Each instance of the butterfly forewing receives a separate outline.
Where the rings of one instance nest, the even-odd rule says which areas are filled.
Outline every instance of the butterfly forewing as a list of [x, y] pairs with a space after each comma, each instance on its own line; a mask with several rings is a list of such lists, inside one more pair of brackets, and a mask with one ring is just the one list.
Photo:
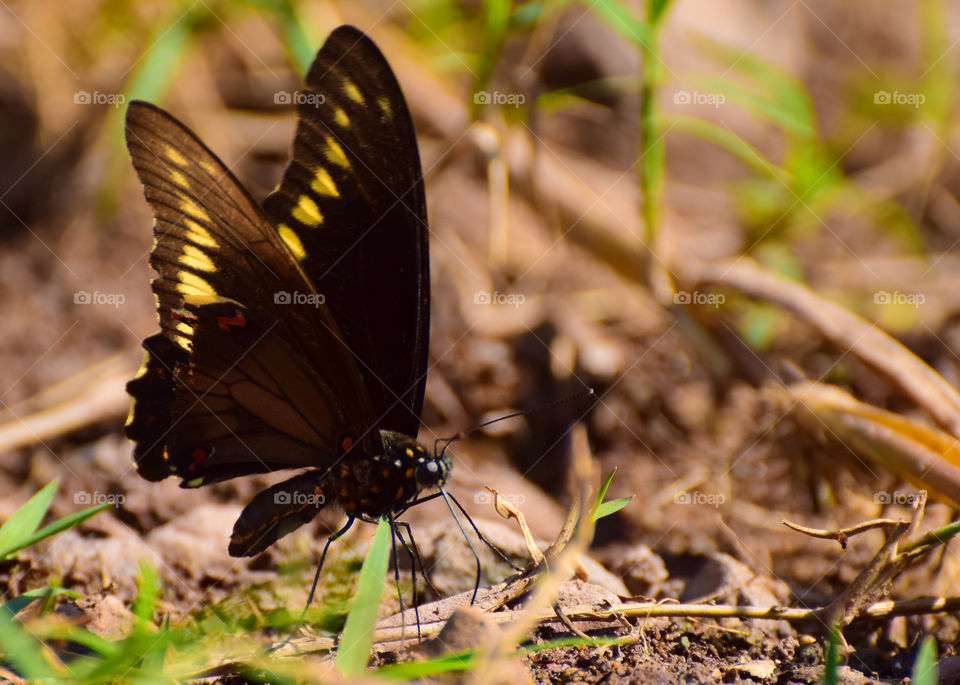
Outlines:
[[352, 444], [379, 450], [377, 423], [350, 350], [345, 346], [328, 309], [316, 298], [289, 299], [290, 291], [316, 295], [316, 291], [292, 255], [290, 248], [228, 169], [182, 124], [154, 106], [134, 101], [127, 112], [127, 140], [133, 162], [155, 214], [155, 242], [150, 261], [158, 276], [151, 284], [157, 297], [161, 333], [144, 341], [147, 357], [139, 375], [127, 387], [135, 401], [126, 432], [136, 443], [135, 456], [140, 474], [154, 480], [175, 474], [192, 486], [235, 476], [287, 468], [330, 465]]
[[398, 83], [378, 48], [362, 33], [353, 27], [340, 27], [331, 34], [309, 70], [305, 90], [296, 93], [299, 117], [292, 158], [278, 189], [265, 200], [264, 209], [285, 243], [325, 300], [358, 364], [380, 428], [417, 435], [426, 373], [429, 318], [429, 275], [426, 214], [421, 170], [413, 124]]

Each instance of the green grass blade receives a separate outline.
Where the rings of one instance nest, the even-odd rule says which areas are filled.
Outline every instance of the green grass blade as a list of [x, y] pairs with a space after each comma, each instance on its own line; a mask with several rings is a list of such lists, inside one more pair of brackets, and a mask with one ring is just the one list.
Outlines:
[[840, 634], [838, 629], [835, 627], [829, 631], [829, 639], [827, 651], [825, 657], [824, 672], [822, 680], [822, 685], [836, 685], [840, 682], [838, 673], [840, 662]]
[[[150, 39], [133, 74], [126, 87], [127, 99], [159, 100], [175, 71], [176, 64], [193, 29], [201, 19], [209, 14], [201, 5], [201, 9], [195, 9], [184, 13], [180, 7], [171, 12], [170, 21], [158, 22], [158, 32]], [[118, 118], [122, 121], [122, 111]]]
[[626, 506], [632, 500], [633, 495], [605, 503], [604, 499], [617, 470], [615, 467], [606, 477], [600, 487], [598, 494], [590, 511], [590, 518], [594, 522], [604, 517], [615, 513]]
[[671, 0], [649, 0], [648, 5], [648, 19], [652, 26], [657, 26], [669, 7]]
[[617, 467], [614, 467], [604, 480], [599, 489], [593, 509], [596, 510], [603, 502], [610, 485], [617, 471]]
[[43, 519], [56, 492], [58, 485], [56, 478], [34, 495], [9, 518], [0, 529], [0, 558], [4, 558], [24, 547]]
[[75, 598], [81, 597], [81, 595], [73, 591], [58, 587], [43, 587], [27, 591], [11, 599], [0, 607], [0, 612], [5, 612], [8, 616], [13, 616], [37, 599], [62, 595], [66, 595]]
[[34, 636], [30, 634], [6, 612], [0, 611], [0, 650], [5, 660], [14, 666], [17, 672], [29, 680], [52, 679], [56, 677], [55, 671], [44, 657], [41, 644]]
[[299, 17], [294, 3], [289, 0], [245, 0], [244, 4], [261, 11], [265, 11], [274, 15], [282, 33], [285, 47], [293, 58], [301, 74], [306, 74], [316, 52], [316, 47], [313, 41], [309, 38]]
[[155, 568], [149, 563], [142, 562], [139, 566], [140, 571], [138, 581], [138, 593], [132, 608], [132, 612], [140, 621], [147, 622], [152, 620], [157, 596], [159, 592], [159, 578]]
[[596, 508], [592, 514], [592, 520], [595, 521], [611, 515], [619, 511], [632, 501], [634, 494], [630, 496], [602, 503]]
[[634, 45], [641, 45], [648, 44], [652, 41], [653, 35], [650, 26], [644, 21], [634, 16], [627, 4], [616, 0], [599, 0], [592, 5], [593, 11], [612, 29], [628, 40]]
[[389, 665], [377, 670], [376, 674], [392, 680], [405, 681], [411, 681], [450, 672], [460, 672], [472, 669], [475, 665], [476, 653], [474, 649], [449, 654], [445, 654], [425, 661], [415, 661]]
[[788, 185], [792, 182], [790, 175], [768, 158], [755, 147], [739, 136], [726, 128], [699, 118], [685, 115], [665, 115], [662, 122], [664, 129], [687, 133], [696, 136], [713, 143], [725, 149], [748, 165], [761, 172]]
[[342, 673], [362, 673], [366, 668], [373, 639], [373, 633], [383, 589], [390, 552], [390, 527], [386, 520], [381, 517], [374, 537], [362, 566], [358, 582], [358, 588], [347, 617], [335, 663]]
[[46, 526], [18, 542], [15, 547], [0, 553], [0, 557], [6, 556], [20, 550], [77, 525], [108, 507], [113, 506], [111, 502], [104, 503], [64, 517]]
[[910, 682], [914, 685], [937, 685], [939, 678], [937, 662], [937, 644], [935, 639], [928, 635], [922, 642], [912, 669], [912, 676]]

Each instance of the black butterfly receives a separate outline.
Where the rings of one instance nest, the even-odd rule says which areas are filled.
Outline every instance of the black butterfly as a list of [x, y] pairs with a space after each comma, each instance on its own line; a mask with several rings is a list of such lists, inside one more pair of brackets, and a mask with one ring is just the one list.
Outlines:
[[348, 514], [348, 522], [331, 540], [343, 533], [357, 518], [371, 522], [386, 516], [396, 530], [396, 516], [446, 482], [452, 464], [446, 455], [429, 452], [416, 441], [424, 395], [429, 329], [428, 233], [422, 175], [413, 125], [399, 85], [381, 53], [361, 31], [346, 25], [335, 30], [320, 50], [296, 99], [299, 117], [292, 158], [279, 186], [260, 207], [220, 160], [191, 131], [167, 113], [145, 102], [131, 102], [126, 119], [126, 144], [155, 216], [155, 243], [151, 255], [161, 331], [145, 340], [146, 362], [126, 387], [134, 402], [126, 426], [139, 474], [150, 481], [179, 476], [182, 487], [197, 487], [239, 476], [289, 469], [307, 470], [258, 494], [244, 509], [234, 527], [228, 552], [235, 556], [252, 556], [311, 519], [324, 504], [336, 501]]

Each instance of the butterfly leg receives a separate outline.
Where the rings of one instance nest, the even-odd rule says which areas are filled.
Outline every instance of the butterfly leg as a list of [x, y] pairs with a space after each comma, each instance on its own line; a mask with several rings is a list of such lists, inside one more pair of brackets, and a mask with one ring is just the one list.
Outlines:
[[[481, 565], [479, 556], [472, 542], [467, 535], [451, 503], [451, 498], [467, 517], [474, 529], [479, 535], [479, 531], [476, 526], [457, 501], [444, 489], [440, 488], [439, 493], [443, 498], [456, 523], [468, 545], [474, 557], [476, 566], [476, 571], [475, 582], [470, 604], [474, 605], [479, 588], [481, 572]], [[484, 539], [481, 534], [480, 538]]]
[[450, 493], [446, 493], [464, 515], [480, 540], [482, 542], [495, 553], [516, 572], [521, 572], [525, 569], [516, 566], [504, 552], [485, 537], [481, 532], [473, 520], [465, 509], [455, 497]]
[[[467, 511], [451, 493], [446, 492], [446, 496], [450, 498], [458, 508], [462, 512], [480, 540], [496, 554], [516, 572], [522, 572], [524, 569], [515, 565], [503, 551], [487, 539], [481, 532]], [[409, 503], [403, 511], [418, 504], [440, 497], [442, 493], [437, 492], [417, 499]], [[397, 514], [398, 516], [403, 513], [402, 511]]]
[[[400, 582], [400, 576], [397, 549], [397, 538], [400, 534], [398, 528], [397, 523], [392, 512], [386, 515], [390, 526], [392, 551], [394, 559], [394, 570], [395, 582], [399, 604], [399, 611], [401, 619], [401, 650], [404, 642], [405, 624], [404, 606]], [[418, 630], [419, 633], [419, 616], [417, 616]]]
[[328, 537], [322, 551], [305, 606], [291, 634], [279, 645], [269, 651], [276, 651], [282, 648], [288, 644], [303, 623], [309, 608], [315, 596], [324, 562], [330, 546], [333, 542], [343, 536], [353, 525], [355, 518], [350, 516], [344, 526]]
[[[416, 571], [418, 564], [425, 581], [429, 582], [413, 536], [411, 526], [406, 522], [396, 521], [396, 534], [402, 544], [407, 551], [410, 558], [412, 567], [411, 574], [413, 587], [412, 588], [412, 599], [417, 625], [418, 641], [422, 641], [421, 627], [419, 616], [419, 605], [417, 593], [416, 576]], [[405, 529], [410, 539], [410, 544], [408, 545], [403, 536], [400, 530], [401, 527]]]

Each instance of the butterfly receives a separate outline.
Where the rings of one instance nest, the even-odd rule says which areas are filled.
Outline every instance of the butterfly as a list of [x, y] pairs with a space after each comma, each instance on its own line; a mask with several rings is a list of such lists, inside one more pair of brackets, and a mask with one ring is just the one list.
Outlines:
[[427, 367], [430, 298], [427, 223], [423, 179], [413, 124], [400, 88], [385, 58], [364, 32], [344, 25], [332, 32], [316, 56], [302, 90], [286, 96], [297, 103], [298, 119], [292, 158], [278, 187], [259, 205], [224, 164], [190, 130], [171, 115], [147, 102], [132, 101], [126, 115], [126, 144], [155, 219], [150, 264], [157, 273], [151, 285], [157, 300], [160, 332], [144, 339], [145, 361], [127, 388], [133, 404], [125, 427], [139, 475], [151, 481], [178, 476], [183, 487], [194, 488], [237, 477], [291, 469], [300, 473], [257, 494], [241, 513], [231, 535], [229, 554], [251, 557], [310, 520], [325, 506], [336, 502], [348, 516], [346, 525], [328, 539], [327, 546], [357, 519], [374, 522], [385, 516], [398, 536], [396, 517], [412, 505], [441, 494], [451, 470], [450, 457], [417, 443]]

